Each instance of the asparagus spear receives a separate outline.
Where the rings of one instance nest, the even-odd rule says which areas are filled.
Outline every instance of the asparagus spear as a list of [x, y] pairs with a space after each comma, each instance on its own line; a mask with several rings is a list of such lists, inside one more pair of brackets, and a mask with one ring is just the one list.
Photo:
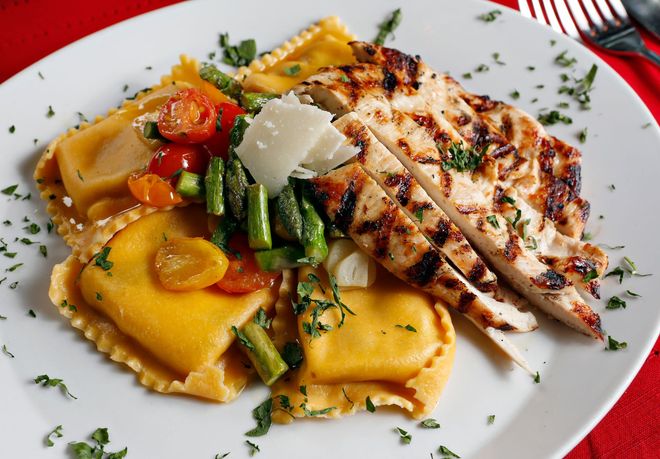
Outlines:
[[225, 187], [226, 195], [230, 209], [237, 220], [242, 221], [247, 217], [247, 188], [249, 184], [247, 176], [241, 161], [235, 153], [235, 149], [241, 142], [248, 123], [245, 116], [241, 115], [236, 117], [230, 135], [229, 158], [227, 163], [225, 179]]
[[261, 326], [251, 321], [244, 326], [242, 332], [244, 338], [252, 345], [247, 347], [239, 337], [239, 341], [246, 348], [248, 357], [250, 359], [262, 380], [266, 385], [270, 386], [289, 369], [273, 344], [266, 332]]
[[179, 176], [176, 187], [176, 191], [182, 196], [185, 197], [202, 199], [205, 193], [204, 186], [204, 177], [198, 174], [186, 171], [182, 171]]
[[268, 211], [268, 194], [267, 190], [263, 184], [254, 184], [248, 186], [247, 192], [248, 210], [248, 241], [251, 248], [257, 250], [272, 249], [272, 241]]
[[277, 214], [281, 223], [289, 234], [298, 240], [302, 240], [302, 234], [303, 224], [302, 217], [293, 187], [290, 185], [286, 185], [276, 200], [276, 204]]
[[245, 92], [241, 95], [240, 102], [242, 107], [247, 111], [251, 113], [258, 113], [261, 109], [268, 101], [279, 97], [279, 94], [269, 93], [263, 93]]
[[275, 272], [285, 269], [295, 268], [304, 265], [299, 260], [305, 257], [305, 253], [302, 247], [295, 245], [288, 245], [275, 249], [255, 252], [255, 258], [261, 270]]
[[303, 222], [302, 243], [305, 249], [305, 254], [308, 259], [313, 259], [315, 263], [320, 263], [328, 256], [328, 248], [324, 234], [324, 224], [321, 218], [304, 194], [301, 200], [301, 210]]
[[239, 115], [234, 118], [234, 123], [230, 132], [229, 138], [230, 142], [229, 149], [229, 159], [237, 157], [235, 151], [236, 147], [242, 142], [245, 131], [249, 125], [249, 122], [247, 121], [248, 115]]
[[219, 157], [214, 156], [210, 160], [205, 179], [207, 211], [210, 214], [221, 216], [225, 214], [224, 195], [224, 161]]
[[144, 126], [143, 134], [146, 139], [159, 140], [165, 140], [163, 136], [159, 133], [158, 124], [156, 121], [147, 121]]
[[211, 64], [207, 64], [202, 67], [199, 72], [199, 76], [204, 80], [209, 82], [230, 98], [237, 100], [239, 99], [242, 91], [242, 87], [240, 83], [230, 76], [224, 73]]

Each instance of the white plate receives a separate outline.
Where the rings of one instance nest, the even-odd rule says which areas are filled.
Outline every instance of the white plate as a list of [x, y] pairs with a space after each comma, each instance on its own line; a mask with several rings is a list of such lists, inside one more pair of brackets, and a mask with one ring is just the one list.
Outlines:
[[[255, 439], [263, 451], [256, 457], [427, 457], [442, 444], [464, 457], [557, 458], [568, 452], [610, 408], [637, 372], [658, 334], [660, 311], [653, 302], [656, 278], [627, 279], [622, 286], [610, 277], [604, 282], [603, 299], [632, 288], [644, 298], [628, 299], [627, 310], [604, 310], [604, 301], [591, 301], [612, 337], [629, 342], [626, 351], [606, 352], [601, 345], [544, 318], [539, 331], [516, 337], [533, 367], [540, 371], [541, 385], [505, 360], [463, 318], [455, 317], [458, 339], [455, 368], [434, 416], [443, 424], [440, 430], [423, 430], [397, 410], [382, 409], [335, 421], [309, 420], [272, 428], [268, 436]], [[33, 238], [48, 244], [49, 258], [40, 257], [36, 246], [19, 246], [12, 240], [23, 233], [21, 219], [26, 215], [43, 225], [47, 220], [43, 203], [34, 197], [28, 202], [1, 197], [2, 218], [14, 221], [11, 227], [0, 226], [0, 234], [20, 253], [14, 261], [0, 256], [0, 271], [19, 261], [25, 263], [0, 286], [1, 303], [0, 340], [17, 358], [0, 357], [0, 457], [64, 457], [67, 442], [85, 439], [96, 427], [109, 427], [112, 441], [110, 451], [128, 445], [130, 458], [212, 458], [215, 453], [231, 451], [231, 457], [248, 457], [243, 433], [254, 425], [249, 411], [267, 396], [266, 389], [256, 383], [231, 404], [221, 405], [149, 392], [138, 384], [133, 373], [105, 358], [58, 314], [47, 298], [49, 272], [69, 251], [57, 236], [40, 233]], [[636, 261], [641, 271], [660, 274], [657, 172], [660, 168], [660, 131], [649, 112], [622, 79], [590, 52], [565, 37], [494, 4], [470, 1], [434, 1], [409, 4], [392, 46], [423, 56], [434, 68], [458, 76], [472, 70], [473, 80], [462, 80], [470, 90], [506, 100], [515, 88], [522, 94], [517, 103], [533, 114], [566, 98], [557, 94], [561, 69], [552, 61], [564, 49], [579, 60], [575, 70], [580, 77], [595, 61], [599, 68], [591, 111], [567, 110], [574, 124], [550, 127], [550, 132], [575, 144], [578, 131], [588, 126], [589, 135], [584, 150], [583, 193], [592, 203], [592, 218], [588, 226], [598, 242], [627, 245], [624, 250], [610, 252], [613, 267], [626, 255]], [[203, 59], [216, 47], [218, 32], [228, 31], [233, 40], [255, 36], [260, 50], [270, 49], [325, 15], [337, 14], [363, 39], [372, 39], [379, 21], [401, 2], [336, 0], [332, 5], [293, 0], [256, 4], [252, 2], [206, 2], [184, 3], [126, 21], [84, 39], [44, 59], [0, 86], [0, 141], [3, 157], [0, 188], [20, 182], [19, 192], [35, 191], [31, 173], [41, 150], [56, 134], [77, 123], [78, 110], [91, 118], [141, 88], [152, 85], [184, 52]], [[79, 400], [68, 399], [56, 390], [37, 387], [31, 379], [43, 373], [62, 378]], [[65, 434], [51, 449], [44, 447], [44, 435], [61, 423]], [[504, 11], [494, 24], [478, 21], [475, 16], [496, 8]], [[412, 445], [402, 445], [393, 429], [397, 425], [413, 433]], [[507, 65], [497, 65], [490, 56], [496, 51]], [[486, 74], [473, 71], [482, 62], [491, 68]], [[487, 426], [487, 415], [496, 414], [495, 424]], [[45, 117], [49, 104], [57, 113], [51, 118]], [[16, 279], [20, 283], [14, 291], [7, 286]], [[27, 316], [29, 307], [36, 311], [37, 319]], [[14, 135], [6, 132], [10, 125], [17, 126]]]

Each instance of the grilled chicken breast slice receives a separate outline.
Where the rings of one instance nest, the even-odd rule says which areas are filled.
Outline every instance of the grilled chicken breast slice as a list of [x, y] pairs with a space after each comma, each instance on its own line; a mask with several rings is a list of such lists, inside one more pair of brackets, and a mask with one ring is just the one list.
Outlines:
[[465, 315], [483, 332], [490, 337], [505, 338], [495, 343], [526, 369], [530, 368], [521, 356], [507, 348], [515, 348], [503, 335], [494, 331], [530, 331], [538, 327], [535, 317], [530, 312], [521, 312], [512, 305], [499, 302], [477, 290], [472, 286], [444, 260], [442, 254], [429, 242], [410, 218], [389, 198], [385, 192], [363, 169], [359, 163], [354, 162], [334, 170], [323, 176], [310, 179], [316, 198], [336, 226], [347, 234], [367, 253], [389, 271], [407, 283], [424, 291], [446, 302], [453, 308]]
[[497, 288], [497, 278], [475, 252], [461, 232], [427, 194], [408, 170], [377, 140], [365, 125], [360, 121], [355, 113], [348, 113], [333, 123], [334, 127], [344, 134], [352, 145], [358, 148], [359, 152], [356, 158], [363, 168], [385, 191], [390, 198], [398, 203], [400, 207], [428, 238], [429, 242], [452, 262], [473, 285], [483, 292], [494, 292]]
[[[510, 213], [505, 215], [514, 221], [516, 211], [522, 204], [528, 210], [517, 229], [531, 239], [524, 241], [528, 247], [538, 246], [534, 254], [545, 261], [551, 261], [555, 271], [567, 276], [574, 281], [577, 288], [598, 297], [599, 283], [597, 278], [583, 283], [586, 274], [580, 273], [589, 267], [589, 272], [594, 269], [599, 278], [607, 268], [607, 255], [597, 247], [581, 242], [557, 232], [555, 226], [526, 201], [527, 195], [520, 191], [520, 182], [515, 189], [521, 195], [516, 206], [501, 206], [498, 201], [505, 189], [512, 189], [507, 182], [501, 180], [501, 160], [491, 156], [484, 156], [484, 164], [469, 177], [493, 203], [497, 210]], [[359, 64], [337, 68], [329, 68], [305, 81], [297, 88], [298, 92], [310, 94], [319, 103], [334, 113], [341, 115], [358, 107], [365, 119], [377, 118], [381, 106], [392, 112], [399, 113], [393, 106], [393, 99], [388, 96], [388, 90], [394, 83], [388, 82], [388, 69], [372, 64]], [[444, 118], [442, 105], [430, 104], [429, 112], [424, 117], [423, 129], [412, 129], [419, 126], [418, 120], [403, 136], [416, 136], [424, 142], [432, 144], [431, 149], [436, 150], [435, 145], [447, 151], [454, 146], [463, 144], [464, 139]], [[428, 132], [428, 126], [435, 126], [443, 132], [442, 136], [437, 137]], [[412, 144], [420, 144], [414, 139], [406, 139]], [[410, 95], [411, 100], [419, 99], [419, 95]], [[539, 165], [528, 161], [524, 161], [528, 166]], [[441, 164], [447, 157], [436, 159]], [[535, 224], [524, 225], [528, 219]], [[434, 161], [422, 157], [421, 161]], [[408, 119], [416, 118], [403, 115]], [[399, 100], [405, 99], [400, 95]], [[370, 104], [377, 104], [370, 108]]]
[[542, 214], [556, 223], [558, 229], [569, 236], [579, 238], [583, 231], [590, 211], [589, 202], [579, 197], [580, 185], [580, 153], [574, 149], [556, 149], [557, 144], [534, 118], [520, 110], [505, 104], [497, 105], [488, 99], [467, 93], [453, 78], [433, 71], [421, 59], [404, 54], [399, 51], [363, 42], [350, 43], [358, 61], [379, 64], [385, 69], [385, 77], [392, 89], [386, 93], [394, 107], [410, 115], [440, 141], [446, 128], [429, 114], [434, 108], [441, 118], [459, 132], [467, 144], [478, 149], [488, 147], [488, 154], [498, 161], [500, 178], [505, 187], [514, 186], [524, 195], [526, 201]]
[[[318, 103], [336, 114], [342, 114], [353, 110], [375, 135], [404, 165], [414, 176], [430, 196], [461, 230], [468, 239], [494, 267], [510, 281], [513, 287], [533, 304], [570, 326], [594, 338], [603, 339], [599, 316], [584, 302], [571, 282], [563, 275], [547, 266], [528, 250], [518, 232], [503, 216], [498, 201], [494, 203], [492, 197], [487, 197], [468, 173], [458, 172], [454, 169], [443, 170], [442, 163], [451, 159], [445, 150], [441, 152], [427, 132], [408, 116], [392, 108], [386, 98], [369, 92], [370, 86], [364, 87], [356, 82], [356, 74], [371, 74], [370, 81], [374, 81], [374, 74], [384, 75], [381, 68], [368, 64], [362, 64], [349, 68], [327, 69], [302, 83], [296, 90], [309, 95]], [[342, 81], [341, 75], [345, 76], [348, 69], [351, 79], [349, 83]], [[489, 224], [488, 217], [492, 215], [497, 224]], [[553, 224], [546, 220], [547, 225]]]

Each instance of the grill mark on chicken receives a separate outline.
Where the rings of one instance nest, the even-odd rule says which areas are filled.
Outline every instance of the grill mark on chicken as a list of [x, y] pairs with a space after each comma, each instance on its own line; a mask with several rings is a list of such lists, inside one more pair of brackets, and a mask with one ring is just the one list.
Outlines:
[[437, 143], [445, 145], [449, 144], [451, 141], [449, 134], [445, 131], [439, 128], [431, 116], [427, 114], [413, 113], [406, 114], [411, 117], [417, 124], [425, 128], [429, 134], [435, 141]]
[[475, 95], [473, 99], [469, 102], [473, 102], [472, 107], [478, 114], [483, 112], [492, 110], [498, 106], [500, 102], [493, 100], [487, 95]]
[[533, 284], [540, 288], [551, 290], [560, 290], [572, 284], [562, 275], [552, 269], [548, 269], [548, 270], [531, 279]]
[[395, 74], [387, 70], [384, 70], [384, 77], [382, 81], [382, 85], [385, 90], [389, 93], [393, 92], [397, 87], [398, 81]]
[[[476, 297], [472, 292], [461, 292], [458, 307], [458, 311], [462, 313], [467, 313], [471, 304], [473, 303]], [[489, 319], [492, 319], [492, 315], [490, 315]]]
[[509, 262], [513, 262], [522, 252], [519, 242], [519, 239], [517, 235], [513, 233], [510, 233], [508, 238], [503, 252], [504, 256]]
[[396, 198], [404, 207], [408, 204], [410, 197], [410, 188], [413, 177], [409, 172], [404, 174], [399, 174], [388, 176], [385, 180], [385, 184], [388, 186], [397, 188]]
[[[445, 242], [446, 242], [450, 235], [450, 229], [451, 223], [443, 219], [439, 223], [436, 230], [430, 238], [440, 247], [444, 246]], [[482, 265], [484, 263], [477, 259], [477, 262], [481, 262]], [[462, 240], [462, 234], [459, 233]], [[484, 272], [481, 273], [483, 276]], [[457, 238], [453, 238], [457, 240]]]
[[575, 314], [580, 317], [583, 322], [589, 325], [594, 332], [602, 335], [603, 331], [602, 332], [601, 321], [600, 316], [596, 313], [587, 305], [576, 301], [572, 303], [573, 309], [572, 309]]
[[356, 196], [356, 185], [354, 181], [352, 181], [342, 196], [340, 202], [335, 218], [335, 225], [342, 231], [346, 233], [353, 220], [355, 210]]
[[492, 158], [498, 159], [503, 157], [512, 153], [515, 153], [517, 156], [517, 150], [514, 145], [510, 144], [506, 144], [495, 149], [491, 152], [490, 151], [489, 156], [494, 157]]
[[456, 121], [457, 125], [462, 127], [463, 126], [467, 125], [472, 120], [471, 117], [466, 114], [461, 114], [457, 119]]
[[429, 284], [436, 276], [438, 269], [442, 262], [437, 252], [433, 251], [429, 251], [424, 253], [421, 260], [405, 270], [405, 275], [409, 282], [420, 287], [423, 287]]
[[486, 265], [481, 260], [477, 260], [467, 277], [473, 283], [479, 280], [483, 275], [487, 269]]

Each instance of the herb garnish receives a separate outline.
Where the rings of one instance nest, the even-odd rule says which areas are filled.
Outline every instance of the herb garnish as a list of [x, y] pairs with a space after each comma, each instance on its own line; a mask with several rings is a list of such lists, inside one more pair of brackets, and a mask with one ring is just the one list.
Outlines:
[[55, 115], [55, 111], [53, 110], [52, 106], [49, 105], [48, 107], [48, 111], [46, 115], [47, 118], [50, 118], [54, 116]]
[[395, 430], [399, 435], [402, 443], [407, 445], [411, 443], [412, 439], [412, 435], [406, 431], [396, 426]]
[[490, 215], [486, 217], [487, 222], [491, 224], [494, 228], [499, 229], [500, 227], [499, 223], [496, 216], [494, 215]]
[[341, 328], [345, 322], [346, 312], [352, 315], [356, 315], [348, 306], [341, 301], [337, 284], [334, 276], [330, 274], [329, 279], [334, 301], [335, 302], [321, 299], [314, 299], [310, 297], [314, 290], [314, 283], [320, 285], [318, 277], [308, 277], [311, 282], [299, 282], [297, 288], [297, 293], [300, 299], [298, 303], [292, 301], [292, 305], [295, 315], [303, 314], [313, 302], [315, 306], [311, 313], [312, 321], [302, 323], [303, 329], [312, 339], [321, 337], [321, 332], [326, 332], [332, 330], [332, 326], [323, 323], [319, 320], [326, 310], [338, 307], [341, 317], [337, 327]]
[[214, 459], [223, 459], [227, 457], [230, 453], [231, 452], [226, 452], [228, 453], [221, 454], [219, 453], [215, 455]]
[[462, 77], [466, 79], [472, 79], [472, 74], [469, 72], [467, 72], [462, 74]]
[[537, 371], [533, 379], [534, 383], [539, 384], [541, 381], [540, 373]]
[[594, 279], [598, 278], [598, 273], [596, 269], [592, 269], [592, 270], [585, 274], [583, 278], [583, 282], [586, 283], [587, 283]]
[[379, 31], [376, 38], [375, 37], [374, 43], [382, 46], [389, 37], [390, 35], [394, 38], [394, 32], [401, 22], [402, 18], [402, 13], [400, 7], [391, 13], [390, 17], [383, 22], [379, 26]]
[[635, 298], [642, 297], [642, 295], [636, 293], [630, 290], [626, 290], [626, 294], [631, 297]]
[[492, 55], [494, 62], [498, 64], [499, 65], [506, 65], [506, 63], [500, 60], [500, 53], [498, 52], [493, 52]]
[[495, 420], [495, 415], [489, 415], [487, 418], [487, 424], [489, 425], [494, 424]]
[[415, 212], [415, 216], [417, 220], [421, 223], [423, 222], [423, 218], [424, 208], [419, 207]]
[[429, 418], [420, 422], [420, 426], [424, 428], [431, 429], [437, 429], [441, 427], [437, 420], [433, 418]]
[[223, 57], [222, 62], [231, 66], [238, 67], [247, 65], [256, 58], [257, 50], [256, 41], [253, 39], [247, 39], [242, 41], [237, 45], [230, 45], [228, 32], [220, 35], [219, 42], [220, 47], [223, 49]]
[[286, 364], [292, 369], [299, 367], [302, 362], [303, 358], [303, 354], [302, 350], [300, 346], [297, 342], [287, 342], [284, 347], [281, 355]]
[[85, 442], [73, 442], [69, 444], [72, 452], [75, 459], [122, 459], [127, 456], [128, 450], [126, 447], [119, 451], [112, 453], [105, 452], [104, 448], [110, 442], [107, 428], [97, 428], [90, 437], [96, 444], [92, 446]]
[[0, 191], [2, 193], [6, 195], [10, 196], [15, 192], [18, 187], [18, 184], [16, 184], [7, 187], [1, 190]]
[[62, 425], [58, 425], [48, 434], [45, 440], [46, 446], [50, 447], [54, 446], [53, 438], [60, 438], [63, 436], [62, 431], [63, 428]]
[[581, 130], [578, 136], [580, 143], [585, 143], [587, 139], [588, 129], [586, 126], [583, 130]]
[[480, 64], [475, 70], [476, 72], [481, 73], [489, 71], [489, 67], [488, 66], [484, 64]]
[[111, 269], [114, 263], [107, 259], [112, 248], [106, 246], [98, 254], [94, 255], [95, 261], [95, 265], [101, 267], [105, 272]]
[[376, 411], [376, 408], [371, 399], [370, 396], [367, 396], [365, 401], [366, 409], [368, 412], [373, 413]]
[[621, 308], [625, 309], [627, 304], [626, 305], [626, 301], [623, 300], [617, 296], [612, 296], [608, 301], [607, 306], [606, 304], [606, 309], [617, 309]]
[[15, 358], [14, 354], [9, 351], [6, 346], [6, 345], [3, 344], [2, 348], [2, 352], [6, 355], [11, 358]]
[[74, 304], [70, 304], [67, 299], [64, 299], [60, 305], [60, 307], [64, 308], [68, 308], [69, 310], [73, 312], [77, 312], [77, 308]]
[[456, 169], [457, 172], [474, 171], [482, 162], [483, 156], [490, 145], [486, 145], [479, 151], [475, 150], [472, 146], [465, 147], [462, 141], [459, 143], [452, 142], [447, 151], [443, 152], [440, 144], [435, 145], [441, 153], [449, 154], [451, 159], [447, 161], [442, 161], [441, 167], [445, 171], [452, 169]]
[[19, 263], [15, 264], [10, 267], [5, 269], [5, 272], [12, 272], [24, 265], [23, 263]]
[[16, 131], [15, 125], [11, 125], [8, 129], [9, 133], [12, 134]]
[[606, 350], [615, 351], [627, 348], [627, 342], [620, 342], [608, 335], [608, 341], [607, 345]]
[[30, 317], [34, 318], [38, 317], [37, 316], [33, 309], [29, 309], [28, 313], [27, 313]]
[[539, 122], [544, 125], [553, 125], [559, 122], [566, 124], [572, 124], [572, 119], [556, 110], [553, 110], [547, 113], [539, 114], [538, 119]]
[[252, 410], [252, 416], [257, 422], [257, 426], [244, 434], [247, 436], [252, 437], [262, 436], [268, 433], [272, 422], [271, 418], [272, 412], [273, 399], [269, 397], [269, 398]]
[[254, 351], [255, 347], [252, 343], [243, 332], [239, 330], [236, 326], [232, 325], [231, 328], [232, 331], [242, 345], [246, 347], [249, 350]]
[[290, 76], [294, 76], [301, 72], [301, 67], [298, 63], [294, 65], [286, 68], [284, 70], [285, 75]]
[[577, 62], [577, 59], [567, 57], [566, 55], [568, 51], [566, 50], [561, 53], [555, 58], [555, 63], [556, 63], [564, 67], [570, 67]]
[[264, 310], [260, 307], [255, 315], [254, 319], [253, 317], [253, 322], [265, 329], [267, 329], [271, 326], [272, 319], [269, 319]]
[[621, 267], [616, 267], [616, 268], [609, 272], [604, 275], [603, 278], [606, 278], [610, 276], [617, 276], [619, 279], [619, 284], [621, 284], [624, 276], [625, 272]]
[[[590, 101], [591, 101], [589, 93], [593, 89], [593, 85], [597, 72], [598, 68], [596, 64], [593, 64], [583, 79], [574, 79], [575, 86], [562, 85], [559, 89], [559, 94], [568, 94], [578, 101], [583, 109], [588, 109]], [[569, 79], [568, 75], [562, 74], [561, 78], [565, 83]]]
[[60, 387], [63, 393], [74, 399], [77, 399], [77, 397], [70, 393], [66, 385], [64, 384], [62, 379], [50, 378], [47, 374], [37, 376], [34, 380], [35, 384], [39, 385], [40, 384], [44, 387]]
[[514, 91], [510, 93], [510, 97], [515, 100], [519, 99], [520, 98], [520, 94], [518, 90], [514, 90]]
[[477, 18], [485, 22], [494, 22], [498, 16], [502, 14], [501, 10], [497, 9], [496, 9], [480, 15]]
[[395, 327], [397, 328], [401, 328], [411, 332], [417, 332], [417, 330], [412, 325], [408, 324], [404, 326], [399, 324], [396, 324]]
[[260, 450], [259, 446], [254, 443], [253, 443], [248, 440], [246, 440], [246, 443], [250, 449], [249, 450], [249, 455], [252, 456], [258, 452], [260, 452]]
[[48, 254], [48, 251], [46, 246], [44, 245], [40, 245], [39, 247], [39, 251], [44, 258], [46, 258]]
[[629, 257], [625, 256], [623, 257], [626, 266], [623, 267], [631, 274], [629, 275], [633, 276], [644, 277], [651, 276], [652, 274], [640, 274], [635, 264]]
[[446, 447], [442, 445], [439, 448], [438, 452], [443, 455], [441, 456], [444, 458], [460, 458], [460, 456], [450, 450]]

